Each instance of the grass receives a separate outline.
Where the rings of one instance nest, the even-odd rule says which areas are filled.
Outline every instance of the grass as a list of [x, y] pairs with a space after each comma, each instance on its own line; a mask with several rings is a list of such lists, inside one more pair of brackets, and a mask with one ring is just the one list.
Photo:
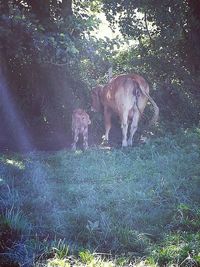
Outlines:
[[[146, 144], [136, 146], [130, 149], [118, 149], [102, 150], [94, 148], [85, 152], [79, 151], [73, 153], [69, 151], [61, 151], [53, 153], [35, 153], [24, 156], [17, 154], [8, 156], [0, 155], [0, 196], [1, 226], [0, 239], [5, 239], [0, 245], [0, 255], [8, 255], [10, 259], [22, 264], [28, 262], [35, 266], [128, 266], [131, 262], [135, 266], [171, 266], [175, 264], [183, 266], [187, 264], [200, 264], [200, 240], [199, 236], [200, 222], [200, 196], [199, 192], [200, 182], [200, 167], [199, 163], [200, 129], [193, 129], [158, 138], [153, 138]], [[12, 241], [7, 244], [6, 237], [12, 230], [16, 233]]]

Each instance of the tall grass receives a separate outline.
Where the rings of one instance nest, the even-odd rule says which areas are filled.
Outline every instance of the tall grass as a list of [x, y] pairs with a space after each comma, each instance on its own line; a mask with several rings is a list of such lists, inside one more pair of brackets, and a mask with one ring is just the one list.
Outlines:
[[[199, 189], [200, 185], [200, 167], [199, 163], [200, 133], [198, 129], [187, 131], [181, 131], [177, 134], [153, 139], [146, 144], [127, 149], [103, 149], [91, 148], [86, 152], [78, 151], [74, 153], [67, 151], [63, 151], [52, 153], [36, 153], [23, 157], [19, 155], [7, 156], [1, 155], [1, 178], [0, 197], [2, 217], [6, 218], [6, 211], [14, 207], [10, 219], [14, 222], [14, 218], [22, 224], [16, 214], [24, 214], [31, 227], [28, 236], [23, 239], [24, 246], [28, 248], [29, 253], [27, 253], [34, 263], [41, 254], [47, 265], [47, 258], [53, 258], [54, 262], [63, 260], [63, 264], [72, 264], [69, 258], [72, 253], [76, 260], [83, 260], [78, 252], [83, 250], [113, 255], [109, 266], [119, 266], [114, 255], [118, 255], [119, 262], [123, 263], [123, 254], [126, 258], [125, 266], [131, 261], [136, 263], [136, 259], [145, 257], [149, 264], [163, 266], [167, 264], [181, 264], [190, 255], [195, 262], [199, 262], [198, 250], [200, 242], [196, 233], [200, 230], [200, 211], [199, 207], [200, 199]], [[178, 242], [174, 242], [173, 236], [180, 236], [180, 240], [185, 239], [185, 245], [178, 246]], [[65, 240], [63, 244], [57, 242], [57, 249], [51, 245], [54, 240]], [[196, 241], [196, 245], [192, 248], [189, 238], [192, 235]], [[94, 262], [100, 261], [99, 256], [92, 258]], [[22, 241], [18, 237], [18, 245]], [[49, 261], [49, 267], [54, 263]], [[8, 249], [13, 249], [13, 245]]]

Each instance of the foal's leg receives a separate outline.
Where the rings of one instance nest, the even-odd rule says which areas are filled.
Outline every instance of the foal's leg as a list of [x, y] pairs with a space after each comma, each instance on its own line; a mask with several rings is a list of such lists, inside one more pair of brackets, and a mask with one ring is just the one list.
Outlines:
[[76, 143], [78, 142], [79, 136], [79, 132], [76, 128], [76, 130], [74, 130], [74, 140], [72, 144], [72, 150], [76, 150]]
[[83, 132], [83, 146], [85, 150], [88, 149], [88, 128], [85, 128]]

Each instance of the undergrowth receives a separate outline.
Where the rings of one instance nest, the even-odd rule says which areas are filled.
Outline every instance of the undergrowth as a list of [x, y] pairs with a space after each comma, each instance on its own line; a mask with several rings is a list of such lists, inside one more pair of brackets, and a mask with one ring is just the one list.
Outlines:
[[199, 192], [200, 182], [199, 150], [200, 146], [200, 129], [194, 129], [163, 137], [150, 139], [145, 144], [126, 149], [108, 149], [92, 148], [85, 152], [79, 151], [74, 152], [66, 151], [51, 153], [35, 153], [24, 155], [1, 155], [0, 160], [0, 254], [0, 263], [5, 266], [11, 262], [17, 266], [23, 265], [30, 266], [152, 266], [200, 266], [200, 238], [199, 234], [200, 226], [200, 196]]

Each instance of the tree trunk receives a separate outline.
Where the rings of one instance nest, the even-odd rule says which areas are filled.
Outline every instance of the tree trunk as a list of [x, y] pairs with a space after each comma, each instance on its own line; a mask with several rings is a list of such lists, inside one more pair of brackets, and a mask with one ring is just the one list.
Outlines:
[[0, 5], [0, 14], [8, 14], [9, 12], [9, 1], [7, 0], [2, 0], [2, 3]]
[[62, 0], [61, 11], [62, 17], [65, 19], [73, 14], [72, 9], [72, 0]]
[[27, 2], [31, 7], [33, 12], [37, 17], [41, 23], [42, 23], [45, 27], [48, 22], [49, 24], [50, 19], [50, 0], [27, 0]]
[[198, 0], [188, 0], [188, 5], [190, 9], [190, 16], [188, 19], [190, 26], [190, 31], [188, 37], [189, 37], [190, 49], [188, 52], [189, 56], [190, 63], [192, 66], [195, 74], [198, 74], [200, 70], [199, 62], [200, 60], [200, 1]]

